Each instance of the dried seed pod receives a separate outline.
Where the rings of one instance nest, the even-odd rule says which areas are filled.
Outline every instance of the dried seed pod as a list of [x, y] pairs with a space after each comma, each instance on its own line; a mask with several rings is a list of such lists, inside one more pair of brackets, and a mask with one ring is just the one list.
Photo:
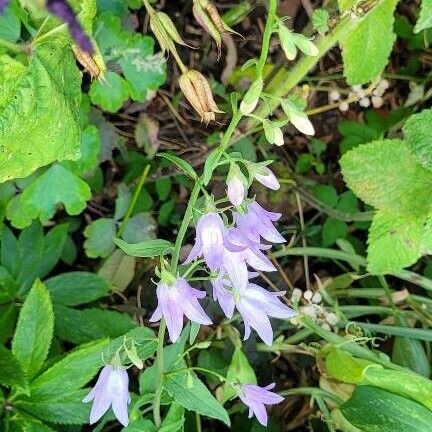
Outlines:
[[215, 113], [222, 112], [218, 108], [214, 100], [209, 83], [201, 73], [195, 70], [188, 70], [182, 74], [179, 80], [179, 86], [183, 93], [194, 109], [199, 115], [202, 122], [208, 123], [215, 120]]
[[99, 66], [91, 54], [86, 51], [82, 50], [78, 45], [72, 45], [72, 49], [76, 59], [84, 68], [90, 75], [92, 79], [98, 78], [103, 74]]

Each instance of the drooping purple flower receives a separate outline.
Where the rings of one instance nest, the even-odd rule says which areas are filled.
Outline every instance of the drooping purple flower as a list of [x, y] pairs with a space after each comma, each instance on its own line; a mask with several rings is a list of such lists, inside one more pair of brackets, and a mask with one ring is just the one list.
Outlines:
[[3, 13], [3, 12], [8, 5], [9, 4], [9, 0], [0, 0], [0, 14]]
[[239, 392], [239, 397], [244, 404], [249, 407], [249, 418], [255, 415], [260, 424], [267, 427], [268, 420], [268, 416], [265, 405], [275, 405], [283, 401], [285, 399], [276, 393], [270, 391], [275, 387], [275, 382], [264, 387], [251, 384], [243, 384]]
[[115, 416], [122, 425], [127, 427], [129, 423], [128, 414], [128, 405], [131, 399], [128, 390], [129, 379], [127, 372], [123, 368], [111, 365], [107, 365], [102, 369], [95, 386], [83, 400], [84, 404], [93, 401], [93, 403], [90, 414], [90, 424], [96, 423], [108, 410], [111, 406]]
[[245, 187], [243, 183], [239, 177], [234, 175], [227, 183], [227, 194], [230, 201], [235, 207], [240, 206], [243, 202], [245, 195]]
[[206, 314], [198, 301], [206, 296], [206, 292], [192, 288], [184, 278], [178, 277], [172, 284], [165, 282], [158, 283], [156, 292], [158, 300], [158, 304], [157, 308], [150, 319], [151, 322], [156, 322], [163, 318], [165, 319], [170, 339], [174, 344], [180, 335], [183, 328], [183, 317], [185, 315], [189, 319], [194, 322], [205, 325], [209, 325], [213, 323]]
[[223, 275], [219, 275], [216, 279], [212, 280], [213, 294], [213, 299], [218, 302], [222, 309], [225, 315], [230, 319], [233, 315], [235, 307], [235, 303], [233, 294], [230, 288], [231, 282]]
[[244, 214], [237, 212], [234, 215], [237, 227], [241, 234], [246, 238], [255, 243], [260, 243], [260, 237], [261, 237], [270, 242], [275, 243], [284, 243], [285, 240], [272, 223], [280, 219], [281, 215], [280, 213], [269, 212], [262, 207], [255, 201], [247, 205], [247, 212]]
[[255, 179], [263, 185], [273, 190], [277, 190], [280, 188], [280, 184], [273, 172], [268, 168], [266, 167], [261, 167], [258, 173], [255, 174]]
[[68, 25], [69, 30], [73, 38], [79, 47], [83, 50], [89, 53], [93, 53], [93, 47], [89, 37], [85, 33], [78, 21], [73, 10], [65, 0], [46, 0], [46, 7], [52, 14], [56, 16]]

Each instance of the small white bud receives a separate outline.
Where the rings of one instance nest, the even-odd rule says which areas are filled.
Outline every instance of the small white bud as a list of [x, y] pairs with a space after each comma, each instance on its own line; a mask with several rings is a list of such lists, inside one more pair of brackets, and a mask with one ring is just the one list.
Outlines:
[[313, 306], [315, 305], [311, 305], [307, 306], [304, 306], [300, 308], [301, 313], [315, 319], [317, 318], [317, 311], [316, 307]]
[[339, 109], [341, 112], [345, 112], [348, 111], [349, 107], [349, 105], [346, 101], [342, 101], [339, 105]]
[[313, 292], [310, 290], [306, 290], [303, 295], [304, 298], [308, 301], [310, 301], [311, 300], [313, 296]]
[[331, 90], [328, 95], [329, 99], [329, 100], [334, 102], [340, 100], [340, 98], [341, 96], [339, 91], [337, 90]]
[[369, 98], [368, 97], [364, 97], [359, 100], [359, 105], [364, 108], [368, 108], [370, 106], [371, 102]]
[[373, 96], [372, 99], [372, 104], [374, 108], [381, 108], [383, 106], [384, 102], [384, 100], [379, 96]]
[[378, 83], [378, 87], [383, 89], [386, 90], [388, 89], [390, 85], [388, 80], [384, 79], [383, 79]]
[[331, 312], [327, 314], [325, 318], [326, 322], [331, 325], [334, 326], [338, 323], [338, 318], [336, 314], [332, 312]]
[[358, 93], [363, 90], [361, 85], [356, 85], [352, 86], [352, 88], [353, 92]]
[[302, 296], [302, 291], [298, 288], [294, 288], [292, 293], [291, 296], [291, 301], [295, 302], [299, 301]]
[[278, 146], [283, 146], [284, 144], [284, 138], [282, 130], [279, 128], [275, 128], [274, 134], [275, 139], [274, 140], [274, 144]]
[[327, 331], [331, 331], [331, 330], [330, 326], [326, 323], [322, 323], [321, 326], [321, 328]]
[[317, 292], [313, 294], [312, 299], [311, 298], [312, 303], [318, 304], [321, 303], [322, 299], [322, 295], [318, 292]]

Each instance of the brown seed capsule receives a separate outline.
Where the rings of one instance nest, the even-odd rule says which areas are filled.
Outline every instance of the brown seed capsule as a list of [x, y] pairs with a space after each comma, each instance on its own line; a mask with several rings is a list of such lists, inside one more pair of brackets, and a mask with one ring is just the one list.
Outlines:
[[183, 93], [194, 109], [199, 115], [202, 122], [208, 123], [215, 120], [215, 113], [219, 113], [221, 112], [218, 108], [214, 100], [209, 83], [201, 73], [195, 70], [189, 70], [182, 74], [179, 80], [179, 86]]
[[87, 52], [82, 50], [78, 45], [72, 45], [72, 49], [76, 59], [92, 77], [92, 79], [99, 77], [101, 72], [97, 64], [93, 58], [92, 55]]

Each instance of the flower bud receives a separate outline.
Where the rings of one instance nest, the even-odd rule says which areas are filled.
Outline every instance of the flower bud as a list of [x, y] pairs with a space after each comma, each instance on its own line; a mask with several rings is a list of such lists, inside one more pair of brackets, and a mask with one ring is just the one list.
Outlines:
[[188, 46], [181, 37], [176, 28], [170, 17], [166, 14], [166, 13], [158, 11], [160, 12], [156, 12], [156, 18], [159, 22], [162, 27], [165, 31], [168, 37], [176, 43], [181, 45]]
[[315, 44], [308, 38], [301, 34], [297, 33], [293, 34], [295, 44], [298, 48], [301, 51], [306, 55], [316, 57], [319, 53], [319, 51]]
[[277, 190], [280, 188], [280, 184], [273, 172], [267, 167], [265, 166], [261, 166], [255, 175], [255, 179], [263, 185], [273, 190]]
[[125, 351], [128, 358], [131, 362], [133, 364], [139, 369], [143, 369], [144, 365], [142, 360], [139, 356], [134, 342], [133, 339], [131, 345], [130, 349], [127, 345], [127, 342], [125, 338], [123, 345]]
[[281, 46], [288, 60], [292, 61], [296, 58], [297, 52], [297, 48], [294, 39], [293, 33], [284, 25], [281, 22], [278, 27], [278, 33]]
[[215, 121], [215, 113], [219, 113], [221, 112], [214, 101], [211, 89], [209, 84], [205, 77], [199, 72], [195, 70], [188, 70], [182, 74], [179, 80], [179, 86], [185, 96], [200, 117], [201, 121], [207, 124], [211, 121]]
[[255, 109], [258, 103], [261, 94], [263, 90], [264, 83], [262, 78], [257, 78], [252, 84], [245, 94], [242, 101], [240, 105], [240, 111], [245, 115], [252, 113]]
[[314, 135], [315, 133], [314, 128], [308, 117], [305, 112], [300, 109], [297, 105], [288, 99], [284, 99], [281, 103], [282, 108], [289, 120], [294, 126], [298, 130], [303, 133], [307, 135]]
[[264, 132], [267, 140], [270, 144], [274, 144], [278, 146], [280, 146], [284, 145], [284, 139], [282, 131], [279, 127], [275, 125], [271, 122], [267, 120], [264, 120], [262, 124], [263, 124]]
[[228, 174], [227, 183], [227, 194], [230, 201], [234, 206], [238, 207], [243, 203], [245, 196], [245, 179], [239, 168], [236, 164], [231, 164], [230, 170]]

